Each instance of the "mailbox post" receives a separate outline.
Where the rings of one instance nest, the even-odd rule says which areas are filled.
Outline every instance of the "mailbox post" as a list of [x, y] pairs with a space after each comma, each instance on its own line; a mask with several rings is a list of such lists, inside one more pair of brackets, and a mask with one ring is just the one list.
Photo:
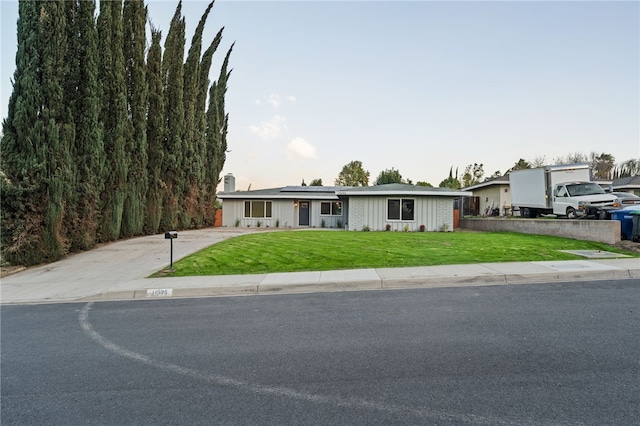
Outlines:
[[165, 239], [169, 239], [170, 241], [170, 271], [173, 271], [173, 239], [177, 238], [178, 234], [177, 235], [177, 231], [169, 231], [165, 232]]

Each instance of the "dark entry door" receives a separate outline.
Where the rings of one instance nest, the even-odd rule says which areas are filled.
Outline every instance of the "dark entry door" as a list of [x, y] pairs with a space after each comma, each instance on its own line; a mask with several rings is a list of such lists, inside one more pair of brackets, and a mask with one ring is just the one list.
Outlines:
[[310, 224], [310, 203], [307, 201], [300, 201], [299, 204], [299, 226], [309, 226]]

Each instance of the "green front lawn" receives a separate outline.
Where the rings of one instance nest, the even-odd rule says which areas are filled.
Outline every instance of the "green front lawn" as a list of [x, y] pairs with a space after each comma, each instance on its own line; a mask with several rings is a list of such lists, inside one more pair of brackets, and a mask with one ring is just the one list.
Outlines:
[[601, 243], [576, 240], [559, 237], [511, 233], [449, 232], [355, 232], [312, 230], [307, 231], [286, 231], [268, 232], [244, 235], [213, 245], [174, 263], [174, 272], [161, 271], [152, 276], [185, 276], [226, 275], [370, 268], [423, 266], [493, 262], [538, 261], [584, 259], [558, 250], [603, 250], [634, 255]]

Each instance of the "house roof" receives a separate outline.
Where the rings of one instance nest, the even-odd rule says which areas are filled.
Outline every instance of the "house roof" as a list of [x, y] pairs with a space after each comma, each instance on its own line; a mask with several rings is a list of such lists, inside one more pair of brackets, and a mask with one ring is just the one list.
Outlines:
[[509, 185], [510, 181], [509, 179], [509, 175], [505, 175], [507, 176], [503, 176], [487, 180], [483, 182], [463, 188], [462, 191], [471, 191], [475, 189], [479, 189], [484, 188], [489, 186], [500, 185]]
[[341, 187], [317, 186], [288, 186], [284, 187], [246, 191], [240, 191], [227, 193], [223, 192], [218, 193], [218, 197], [222, 199], [312, 199], [337, 200], [336, 189]]
[[418, 195], [423, 196], [447, 196], [451, 197], [468, 196], [472, 194], [456, 190], [445, 188], [438, 188], [418, 186], [406, 184], [388, 184], [374, 186], [360, 187], [338, 186], [290, 186], [275, 188], [247, 191], [227, 192], [229, 193], [222, 192], [218, 193], [218, 198], [225, 199], [306, 199], [337, 200], [339, 196], [365, 196], [369, 195], [386, 196], [390, 195], [395, 196], [409, 195], [414, 196]]
[[635, 175], [635, 176], [620, 178], [613, 180], [611, 185], [614, 190], [621, 189], [640, 188], [640, 175]]
[[418, 195], [423, 196], [448, 196], [452, 197], [467, 196], [471, 196], [471, 193], [465, 193], [459, 190], [438, 187], [438, 188], [395, 183], [389, 184], [361, 187], [347, 187], [337, 191], [337, 195], [356, 196], [375, 196], [382, 195], [386, 196], [391, 195], [391, 196], [406, 195], [414, 196]]

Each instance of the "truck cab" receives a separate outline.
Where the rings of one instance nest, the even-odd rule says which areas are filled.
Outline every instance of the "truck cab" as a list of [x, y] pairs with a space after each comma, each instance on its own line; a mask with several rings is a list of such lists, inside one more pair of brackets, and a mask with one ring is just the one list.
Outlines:
[[617, 199], [616, 197], [606, 193], [599, 185], [593, 182], [566, 182], [555, 185], [553, 192], [553, 213], [559, 216], [565, 216], [569, 218], [573, 218], [582, 217], [588, 215], [595, 215], [600, 208], [605, 207], [616, 207]]

